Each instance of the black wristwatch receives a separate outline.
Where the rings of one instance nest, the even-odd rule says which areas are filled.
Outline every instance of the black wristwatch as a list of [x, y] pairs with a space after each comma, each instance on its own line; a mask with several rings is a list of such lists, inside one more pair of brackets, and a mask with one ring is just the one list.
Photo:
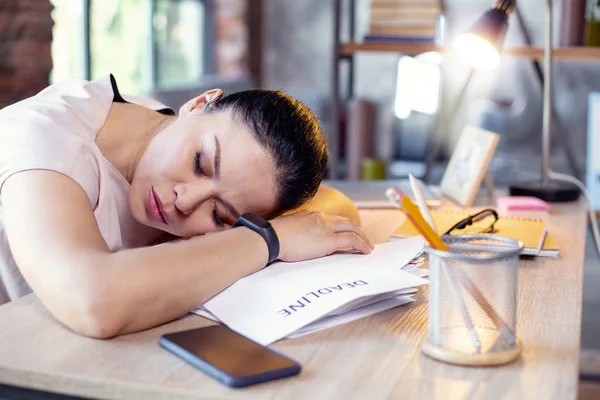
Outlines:
[[270, 263], [278, 258], [280, 246], [279, 245], [279, 240], [274, 229], [270, 223], [270, 222], [252, 213], [243, 213], [232, 226], [232, 228], [244, 226], [259, 234], [264, 239], [267, 244], [269, 252], [269, 256], [268, 263]]

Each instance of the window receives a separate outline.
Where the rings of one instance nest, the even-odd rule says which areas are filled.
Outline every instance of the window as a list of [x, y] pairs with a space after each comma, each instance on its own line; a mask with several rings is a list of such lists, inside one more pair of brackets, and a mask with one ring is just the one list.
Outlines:
[[54, 22], [52, 48], [53, 68], [50, 79], [55, 82], [70, 76], [75, 77], [84, 78], [84, 58], [82, 52], [84, 45], [84, 39], [82, 33], [84, 29], [83, 10], [83, 5], [81, 0], [51, 0], [54, 7], [52, 14]]
[[151, 37], [150, 32], [150, 15], [147, 10], [148, 0], [97, 0], [90, 2], [90, 33], [89, 37], [90, 67], [90, 73], [92, 80], [112, 72], [115, 76], [122, 92], [132, 94], [141, 93], [151, 81], [151, 70], [149, 54]]
[[205, 11], [203, 7], [198, 7], [198, 0], [176, 1], [174, 5], [172, 0], [158, 0], [154, 18], [157, 82], [159, 87], [168, 87], [181, 86], [199, 77], [204, 73], [203, 62], [203, 55], [206, 54], [203, 24]]
[[113, 72], [122, 91], [128, 94], [139, 95], [153, 88], [167, 89], [183, 86], [197, 80], [208, 71], [210, 57], [205, 56], [209, 51], [207, 46], [205, 2], [201, 0], [51, 0], [54, 6], [53, 16], [55, 23], [53, 34], [52, 52], [54, 67], [51, 78], [53, 82], [72, 76], [93, 79]]

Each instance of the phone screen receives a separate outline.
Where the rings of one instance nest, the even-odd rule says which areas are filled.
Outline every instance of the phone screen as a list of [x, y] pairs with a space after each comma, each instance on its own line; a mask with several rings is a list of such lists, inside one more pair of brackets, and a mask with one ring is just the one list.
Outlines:
[[164, 338], [193, 354], [200, 359], [233, 377], [244, 377], [263, 374], [268, 372], [298, 367], [297, 363], [221, 325], [218, 325], [164, 335]]

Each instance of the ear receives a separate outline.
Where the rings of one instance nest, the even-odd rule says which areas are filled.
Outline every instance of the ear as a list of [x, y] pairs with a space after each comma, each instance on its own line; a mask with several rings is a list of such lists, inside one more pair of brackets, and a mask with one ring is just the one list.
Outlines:
[[212, 89], [192, 99], [187, 102], [180, 108], [179, 112], [179, 116], [184, 116], [190, 113], [195, 110], [202, 111], [207, 104], [218, 101], [223, 95], [223, 89]]

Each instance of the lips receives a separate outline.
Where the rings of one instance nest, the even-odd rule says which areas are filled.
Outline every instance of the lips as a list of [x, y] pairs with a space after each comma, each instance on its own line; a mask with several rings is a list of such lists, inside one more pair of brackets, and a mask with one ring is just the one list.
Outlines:
[[154, 190], [152, 186], [148, 192], [146, 204], [147, 213], [150, 218], [158, 223], [162, 223], [168, 225], [167, 216], [164, 211], [164, 207], [158, 195]]

